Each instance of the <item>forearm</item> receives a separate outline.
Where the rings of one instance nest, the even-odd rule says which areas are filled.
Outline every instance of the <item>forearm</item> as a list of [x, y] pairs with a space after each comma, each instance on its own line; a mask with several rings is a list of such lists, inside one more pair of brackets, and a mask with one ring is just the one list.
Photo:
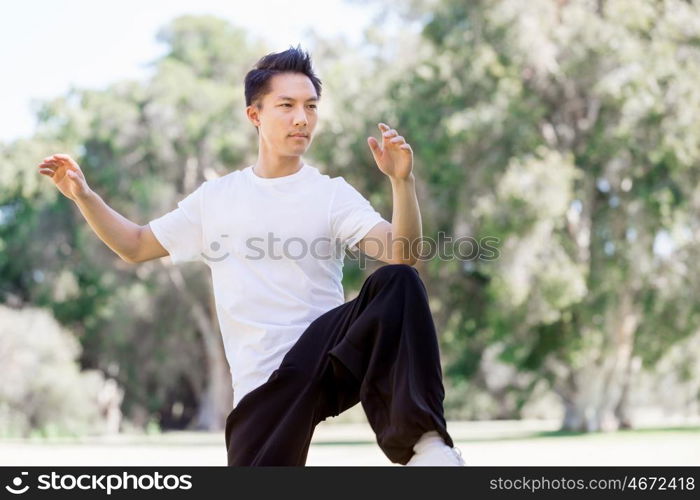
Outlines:
[[91, 190], [86, 194], [74, 200], [76, 204], [89, 225], [101, 240], [120, 257], [127, 262], [131, 262], [138, 248], [141, 226], [132, 222], [114, 210], [105, 203], [98, 194]]
[[408, 178], [400, 180], [391, 177], [393, 203], [392, 222], [392, 256], [396, 259], [407, 261], [413, 264], [417, 259], [419, 250], [418, 246], [422, 237], [422, 222], [416, 192], [414, 175], [410, 174]]

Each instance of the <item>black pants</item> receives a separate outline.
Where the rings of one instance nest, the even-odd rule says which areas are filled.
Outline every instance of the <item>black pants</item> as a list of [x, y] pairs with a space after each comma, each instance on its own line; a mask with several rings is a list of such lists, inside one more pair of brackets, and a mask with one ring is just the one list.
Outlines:
[[436, 429], [450, 447], [454, 445], [447, 431], [443, 411], [444, 392], [437, 339], [425, 288], [416, 269], [405, 265], [388, 265], [378, 269], [368, 277], [356, 298], [323, 314], [311, 323], [266, 382], [244, 396], [227, 418], [225, 434], [229, 466], [256, 466], [304, 465], [315, 426], [330, 416], [335, 416], [361, 402], [381, 449], [392, 462], [404, 464], [413, 456], [412, 447], [423, 433]]

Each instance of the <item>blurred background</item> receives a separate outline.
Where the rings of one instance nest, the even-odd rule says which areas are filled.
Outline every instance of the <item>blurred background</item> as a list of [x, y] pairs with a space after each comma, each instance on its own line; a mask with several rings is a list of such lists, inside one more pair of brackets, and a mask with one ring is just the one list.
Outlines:
[[[117, 463], [135, 463], [133, 454], [150, 464], [224, 463], [223, 422], [231, 407], [230, 378], [214, 309], [209, 270], [200, 263], [172, 266], [167, 258], [132, 266], [122, 261], [93, 234], [78, 211], [36, 168], [46, 155], [70, 153], [80, 164], [91, 187], [121, 214], [141, 225], [165, 213], [201, 183], [255, 162], [258, 140], [244, 113], [243, 77], [262, 55], [300, 44], [310, 52], [323, 85], [319, 130], [305, 160], [329, 175], [346, 177], [389, 220], [391, 216], [391, 186], [374, 164], [365, 140], [381, 120], [398, 129], [412, 146], [425, 237], [492, 238], [499, 258], [431, 258], [417, 264], [430, 296], [443, 359], [447, 414], [468, 464], [700, 464], [700, 30], [700, 2], [675, 0], [460, 0], [259, 2], [190, 1], [101, 3], [32, 1], [2, 7], [0, 34], [2, 73], [0, 106], [0, 464], [65, 463], [67, 443], [89, 453], [91, 464], [108, 443]], [[359, 406], [320, 426], [309, 463], [383, 463]], [[349, 300], [376, 265], [347, 261], [343, 283]], [[163, 452], [136, 452], [133, 443], [162, 445]]]

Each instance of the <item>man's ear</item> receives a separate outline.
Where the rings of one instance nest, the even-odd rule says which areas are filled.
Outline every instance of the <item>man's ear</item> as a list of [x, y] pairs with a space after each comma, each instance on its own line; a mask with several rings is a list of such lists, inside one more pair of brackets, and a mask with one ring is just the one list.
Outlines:
[[257, 128], [260, 124], [259, 115], [260, 109], [257, 104], [252, 104], [246, 108], [246, 114], [250, 122]]

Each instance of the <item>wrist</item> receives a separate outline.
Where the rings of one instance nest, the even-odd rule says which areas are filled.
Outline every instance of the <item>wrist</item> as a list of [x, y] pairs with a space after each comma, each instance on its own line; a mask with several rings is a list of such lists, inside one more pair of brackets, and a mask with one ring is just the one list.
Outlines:
[[76, 204], [83, 204], [90, 201], [92, 199], [96, 196], [96, 193], [89, 188], [86, 189], [86, 190], [79, 194], [74, 197], [73, 200]]
[[390, 180], [393, 186], [399, 187], [402, 186], [411, 186], [415, 185], [415, 178], [412, 172], [406, 177], [402, 178], [390, 177]]

